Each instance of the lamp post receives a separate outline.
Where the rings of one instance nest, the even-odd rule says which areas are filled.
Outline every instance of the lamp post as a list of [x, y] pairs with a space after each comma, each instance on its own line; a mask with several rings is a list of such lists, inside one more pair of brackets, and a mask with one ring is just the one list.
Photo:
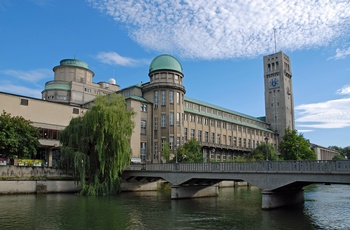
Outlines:
[[268, 142], [269, 138], [266, 136], [264, 140], [265, 140], [266, 144], [266, 161], [268, 161]]

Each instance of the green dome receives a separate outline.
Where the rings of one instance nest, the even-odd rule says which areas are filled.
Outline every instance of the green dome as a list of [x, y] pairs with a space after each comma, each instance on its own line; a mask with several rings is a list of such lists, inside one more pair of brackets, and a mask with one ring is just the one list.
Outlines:
[[163, 54], [154, 58], [150, 65], [149, 70], [149, 72], [152, 72], [158, 70], [171, 70], [176, 71], [182, 73], [182, 67], [180, 63], [177, 59], [170, 55], [164, 54]]
[[62, 66], [67, 65], [80, 67], [88, 69], [88, 64], [82, 61], [75, 59], [64, 59], [60, 61], [60, 65]]

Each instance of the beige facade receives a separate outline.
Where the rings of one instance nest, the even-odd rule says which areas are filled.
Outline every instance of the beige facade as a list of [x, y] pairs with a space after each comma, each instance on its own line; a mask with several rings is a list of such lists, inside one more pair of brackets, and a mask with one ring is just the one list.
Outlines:
[[41, 128], [42, 133], [41, 144], [41, 157], [47, 161], [49, 166], [55, 165], [59, 156], [59, 149], [58, 132], [66, 127], [73, 117], [82, 116], [85, 111], [85, 105], [97, 96], [112, 93], [120, 93], [125, 97], [128, 108], [132, 108], [136, 113], [134, 120], [135, 126], [130, 142], [133, 157], [141, 158], [144, 162], [157, 163], [166, 161], [160, 156], [165, 143], [168, 142], [173, 158], [176, 154], [176, 147], [195, 137], [201, 144], [205, 161], [227, 161], [248, 153], [263, 142], [268, 142], [277, 148], [279, 139], [286, 127], [294, 129], [294, 114], [291, 75], [289, 58], [281, 52], [264, 57], [264, 68], [266, 107], [266, 118], [257, 118], [184, 96], [186, 92], [183, 82], [182, 66], [178, 60], [169, 55], [161, 55], [155, 58], [150, 65], [149, 74], [149, 82], [136, 85], [121, 89], [112, 78], [108, 83], [92, 83], [94, 74], [88, 67], [86, 63], [75, 59], [66, 59], [61, 61], [59, 66], [54, 67], [54, 80], [46, 83], [42, 95], [42, 100], [28, 97], [0, 92], [0, 109], [15, 116], [21, 116], [32, 121], [34, 126]]

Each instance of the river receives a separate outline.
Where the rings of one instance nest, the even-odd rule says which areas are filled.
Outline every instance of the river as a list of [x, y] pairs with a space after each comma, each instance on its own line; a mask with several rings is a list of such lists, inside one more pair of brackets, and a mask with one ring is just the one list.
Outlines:
[[141, 229], [176, 229], [180, 230], [205, 229], [230, 229], [234, 230], [247, 229], [299, 229], [345, 229], [350, 229], [350, 185], [313, 185], [306, 188], [305, 193], [305, 203], [297, 207], [272, 210], [268, 211], [261, 210], [261, 197], [260, 190], [255, 187], [222, 188], [218, 197], [178, 200], [170, 200], [170, 192], [151, 192], [123, 193], [117, 196], [101, 197], [85, 197], [72, 194], [9, 195], [0, 196], [0, 230], [15, 229], [46, 229], [50, 230], [57, 229], [124, 229], [128, 230]]

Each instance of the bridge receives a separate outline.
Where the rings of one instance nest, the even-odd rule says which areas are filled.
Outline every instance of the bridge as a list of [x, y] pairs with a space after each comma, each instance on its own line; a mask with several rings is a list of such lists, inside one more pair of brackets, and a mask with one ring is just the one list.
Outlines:
[[303, 186], [316, 183], [345, 184], [350, 184], [350, 161], [344, 160], [339, 161], [265, 161], [244, 163], [230, 162], [198, 163], [149, 164], [137, 165], [132, 165], [123, 171], [122, 178], [126, 181], [139, 181], [145, 178], [149, 181], [161, 179], [165, 180], [172, 184], [171, 199], [177, 199], [218, 195], [218, 188], [214, 185], [222, 181], [245, 181], [252, 185], [259, 187], [262, 191], [262, 209], [270, 209], [304, 202]]

